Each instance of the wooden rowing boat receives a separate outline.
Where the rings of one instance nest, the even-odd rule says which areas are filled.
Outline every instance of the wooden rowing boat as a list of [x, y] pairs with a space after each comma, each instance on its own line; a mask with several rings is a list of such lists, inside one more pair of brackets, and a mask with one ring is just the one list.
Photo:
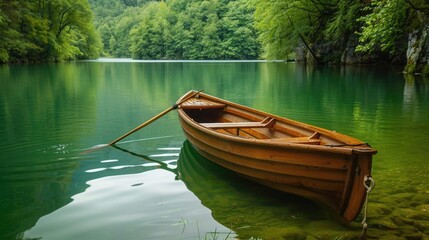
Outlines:
[[204, 93], [200, 93], [194, 96], [195, 91], [190, 91], [179, 99], [176, 103], [181, 103], [178, 108], [178, 112], [181, 125], [188, 139], [198, 152], [208, 159], [243, 176], [259, 183], [278, 190], [302, 196], [316, 201], [329, 207], [345, 221], [353, 221], [359, 214], [366, 196], [366, 189], [364, 185], [364, 179], [371, 174], [372, 155], [377, 152], [367, 144], [354, 138], [339, 133], [281, 117], [224, 100]]

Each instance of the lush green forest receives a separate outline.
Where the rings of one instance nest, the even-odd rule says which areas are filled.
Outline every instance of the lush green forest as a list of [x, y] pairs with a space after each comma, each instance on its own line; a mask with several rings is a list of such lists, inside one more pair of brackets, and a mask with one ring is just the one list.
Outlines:
[[257, 39], [257, 33], [254, 25], [253, 14], [255, 9], [249, 0], [178, 0], [156, 1], [126, 0], [90, 0], [96, 16], [96, 25], [103, 40], [105, 54], [116, 57], [131, 57], [141, 59], [257, 59], [260, 54], [260, 46]]
[[101, 41], [93, 23], [93, 15], [89, 3], [85, 0], [39, 0], [35, 1], [23, 0], [0, 0], [0, 62], [28, 62], [51, 61], [58, 61], [82, 58], [96, 58], [102, 49]]
[[308, 62], [336, 64], [341, 63], [350, 64], [387, 62], [406, 65], [409, 72], [428, 72], [429, 46], [429, 3], [425, 0], [223, 0], [170, 0], [160, 1], [136, 0], [1, 0], [0, 11], [0, 62], [57, 61], [84, 58], [94, 58], [100, 55], [114, 57], [130, 57], [140, 59], [291, 59]]
[[333, 0], [299, 0], [279, 1], [261, 0], [256, 2], [256, 22], [260, 40], [262, 44], [264, 57], [269, 58], [278, 58], [283, 59], [287, 54], [295, 53], [301, 47], [315, 62], [329, 63], [348, 62], [346, 57], [355, 58], [351, 63], [370, 63], [374, 61], [384, 61], [402, 63], [407, 61], [407, 50], [411, 35], [416, 35], [416, 45], [421, 44], [420, 50], [429, 50], [429, 44], [427, 36], [429, 32], [429, 2], [425, 0]]

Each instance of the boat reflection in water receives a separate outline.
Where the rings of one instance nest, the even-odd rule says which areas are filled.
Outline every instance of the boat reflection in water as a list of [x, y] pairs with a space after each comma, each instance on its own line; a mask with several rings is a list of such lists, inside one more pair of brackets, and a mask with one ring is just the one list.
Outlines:
[[178, 163], [178, 171], [180, 179], [184, 182], [188, 189], [194, 193], [201, 201], [203, 205], [210, 209], [215, 220], [234, 231], [241, 238], [246, 239], [252, 237], [272, 238], [289, 235], [294, 228], [296, 233], [297, 226], [301, 226], [311, 221], [315, 221], [326, 219], [326, 212], [323, 208], [311, 201], [297, 196], [279, 192], [247, 180], [228, 170], [217, 165], [206, 159], [198, 153], [188, 141], [185, 141], [181, 151]]
[[204, 206], [211, 210], [212, 216], [217, 222], [230, 229], [231, 233], [219, 232], [214, 232], [215, 236], [224, 239], [234, 238], [236, 234], [241, 239], [257, 238], [268, 239], [286, 237], [286, 239], [292, 237], [297, 238], [311, 234], [307, 230], [326, 234], [326, 230], [345, 230], [336, 222], [330, 220], [329, 211], [323, 207], [310, 200], [297, 196], [274, 190], [241, 177], [233, 172], [217, 165], [199, 154], [193, 147], [187, 139], [183, 145], [177, 163], [177, 168], [173, 168], [174, 164], [167, 164], [144, 155], [135, 153], [116, 146], [117, 149], [158, 164], [160, 168], [175, 174], [175, 179], [183, 181], [187, 188], [198, 198]]

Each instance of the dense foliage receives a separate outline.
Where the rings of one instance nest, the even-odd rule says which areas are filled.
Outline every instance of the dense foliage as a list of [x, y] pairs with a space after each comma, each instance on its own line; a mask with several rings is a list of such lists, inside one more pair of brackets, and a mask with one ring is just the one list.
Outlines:
[[374, 1], [367, 5], [365, 9], [370, 12], [359, 19], [364, 23], [362, 29], [359, 33], [361, 45], [356, 49], [359, 51], [373, 51], [379, 49], [393, 53], [403, 50], [406, 46], [403, 46], [404, 38], [408, 37], [406, 33], [411, 33], [415, 31], [429, 31], [429, 2], [426, 0], [390, 0], [388, 1]]
[[81, 58], [92, 58], [97, 57], [101, 49], [101, 42], [93, 24], [91, 7], [86, 0], [40, 0], [36, 1], [20, 0], [0, 0], [0, 62], [18, 62], [49, 61], [57, 61]]
[[[297, 49], [304, 48], [316, 61], [327, 62], [332, 61], [329, 57], [339, 62], [342, 54], [351, 43], [354, 49], [362, 53], [376, 53], [380, 55], [385, 52], [387, 56], [400, 55], [404, 60], [409, 34], [415, 32], [428, 33], [429, 29], [428, 21], [429, 3], [425, 0], [374, 0], [370, 1], [352, 0], [295, 0], [283, 1], [257, 0], [256, 5], [256, 25], [260, 32], [259, 38], [263, 47], [263, 56], [266, 58], [283, 59], [295, 53]], [[323, 48], [328, 49], [325, 53], [321, 55]]]
[[274, 59], [294, 59], [324, 63], [366, 63], [374, 61], [395, 61], [401, 63], [407, 62], [408, 70], [413, 71], [419, 68], [418, 64], [426, 64], [426, 69], [416, 71], [429, 71], [427, 61], [429, 53], [429, 5], [428, 0], [228, 0], [42, 0], [0, 0], [0, 62], [43, 61], [56, 61], [80, 58], [95, 58], [102, 52], [103, 55], [117, 57], [131, 57], [139, 59], [255, 59], [259, 58]]
[[255, 28], [253, 22], [254, 7], [246, 0], [188, 0], [146, 1], [131, 0], [127, 1], [111, 0], [90, 0], [96, 15], [96, 25], [102, 36], [105, 51], [107, 55], [118, 57], [130, 57], [141, 59], [258, 59], [260, 49]]

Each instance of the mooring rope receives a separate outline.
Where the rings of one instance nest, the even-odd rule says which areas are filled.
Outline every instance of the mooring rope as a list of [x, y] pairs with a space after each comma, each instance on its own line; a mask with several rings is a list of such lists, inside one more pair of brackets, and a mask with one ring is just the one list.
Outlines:
[[366, 221], [367, 219], [367, 211], [368, 201], [369, 195], [371, 191], [375, 186], [375, 182], [373, 178], [370, 176], [365, 176], [364, 179], [363, 184], [366, 189], [367, 189], [366, 194], [366, 196], [364, 206], [364, 215], [363, 219], [361, 223], [362, 224], [362, 228], [361, 239], [364, 240], [366, 239], [367, 235], [367, 231], [368, 225]]

